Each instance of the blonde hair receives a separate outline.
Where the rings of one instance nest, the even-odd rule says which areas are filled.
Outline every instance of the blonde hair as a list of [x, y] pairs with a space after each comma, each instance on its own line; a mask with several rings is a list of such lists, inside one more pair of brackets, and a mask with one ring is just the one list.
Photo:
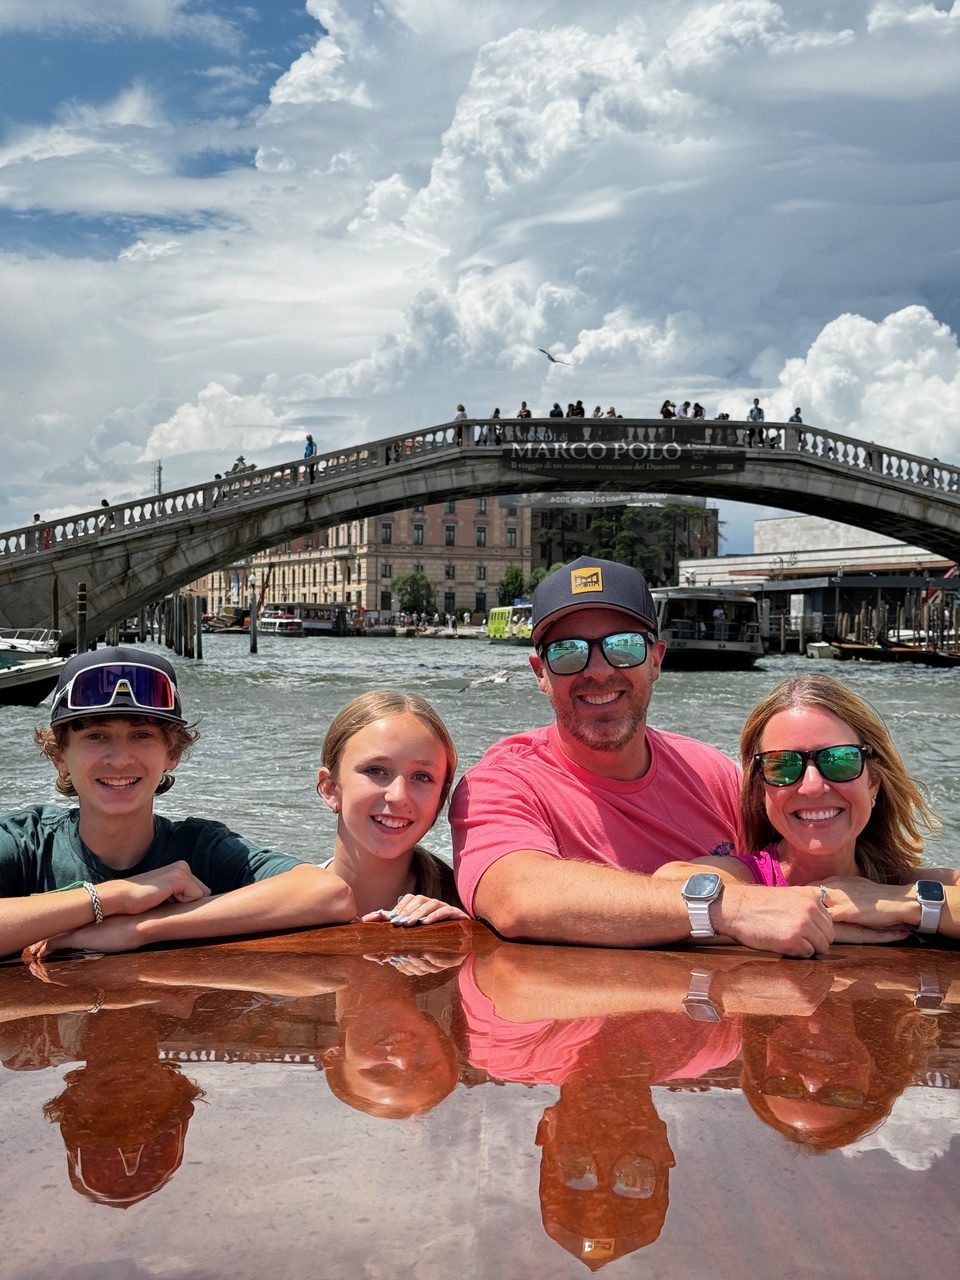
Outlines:
[[862, 876], [878, 883], [902, 883], [920, 866], [923, 847], [922, 830], [934, 835], [942, 826], [908, 771], [880, 714], [864, 699], [833, 677], [815, 674], [793, 677], [774, 688], [750, 712], [740, 738], [740, 754], [743, 771], [741, 794], [741, 818], [744, 849], [760, 849], [780, 837], [766, 815], [764, 783], [753, 759], [761, 750], [763, 732], [774, 715], [787, 710], [811, 706], [826, 710], [850, 726], [854, 741], [869, 748], [866, 767], [871, 780], [880, 785], [865, 829], [857, 836], [855, 857]]
[[[56, 766], [66, 747], [72, 731], [98, 724], [121, 719], [134, 725], [152, 725], [160, 728], [168, 750], [178, 761], [186, 757], [200, 736], [197, 728], [172, 723], [144, 715], [117, 716], [87, 717], [57, 724], [51, 727], [39, 727], [34, 730], [34, 741], [39, 750]], [[75, 798], [78, 794], [69, 775], [60, 772], [58, 766], [58, 775], [55, 785], [58, 792], [66, 797]], [[165, 772], [154, 794], [162, 796], [174, 786], [174, 776]]]
[[[323, 742], [321, 757], [323, 766], [335, 777], [348, 741], [359, 731], [378, 721], [405, 714], [412, 714], [438, 739], [446, 759], [445, 774], [438, 802], [435, 821], [446, 803], [456, 771], [458, 760], [456, 748], [448, 729], [436, 709], [422, 696], [391, 690], [374, 690], [358, 696], [339, 711], [332, 721]], [[412, 864], [417, 892], [456, 905], [460, 905], [451, 866], [420, 846], [415, 846]]]

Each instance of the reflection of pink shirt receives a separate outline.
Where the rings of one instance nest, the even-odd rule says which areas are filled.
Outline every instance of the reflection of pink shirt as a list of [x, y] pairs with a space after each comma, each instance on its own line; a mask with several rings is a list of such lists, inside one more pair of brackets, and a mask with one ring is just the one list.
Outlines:
[[[458, 983], [467, 1032], [467, 1051], [471, 1064], [488, 1072], [496, 1079], [528, 1084], [561, 1085], [582, 1062], [585, 1049], [609, 1020], [604, 1016], [566, 1020], [546, 1019], [528, 1023], [512, 1023], [501, 1017], [477, 984], [474, 971], [475, 957], [469, 956], [458, 971]], [[741, 1042], [740, 1020], [726, 1018], [717, 1023], [698, 1022], [679, 1009], [677, 1013], [657, 1012], [616, 1016], [629, 1017], [631, 1042], [650, 1060], [654, 1083], [697, 1078], [705, 1072], [727, 1065], [739, 1055]]]
[[648, 874], [669, 861], [729, 852], [736, 847], [739, 815], [739, 771], [733, 762], [712, 746], [680, 735], [647, 729], [651, 766], [641, 779], [626, 781], [609, 779], [580, 768], [563, 754], [554, 725], [507, 737], [489, 749], [479, 763], [469, 770], [455, 791], [450, 812], [458, 887], [465, 908], [472, 911], [475, 889], [485, 871], [501, 857], [516, 850], [538, 850], [554, 857], [599, 863]]
[[758, 884], [770, 887], [788, 887], [789, 883], [785, 877], [777, 853], [777, 847], [776, 842], [756, 853], [731, 855], [748, 868]]

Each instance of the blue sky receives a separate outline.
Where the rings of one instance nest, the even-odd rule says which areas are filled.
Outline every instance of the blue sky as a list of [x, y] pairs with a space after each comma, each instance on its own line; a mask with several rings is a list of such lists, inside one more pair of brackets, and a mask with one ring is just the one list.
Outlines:
[[[806, 421], [959, 461], [960, 325], [956, 132], [960, 91], [960, 3], [901, 0], [714, 0], [605, 0], [590, 8], [563, 0], [384, 0], [286, 0], [246, 4], [195, 0], [0, 0], [0, 450], [0, 526], [149, 492], [158, 459], [168, 488], [211, 475], [241, 452], [262, 466], [297, 453], [305, 428], [326, 448], [448, 419], [459, 400], [473, 413], [580, 399], [651, 415], [666, 395], [742, 415], [756, 393], [778, 418], [802, 404]], [[723, 503], [728, 550], [748, 550], [756, 508]], [[536, 350], [543, 345], [570, 362], [551, 367]]]

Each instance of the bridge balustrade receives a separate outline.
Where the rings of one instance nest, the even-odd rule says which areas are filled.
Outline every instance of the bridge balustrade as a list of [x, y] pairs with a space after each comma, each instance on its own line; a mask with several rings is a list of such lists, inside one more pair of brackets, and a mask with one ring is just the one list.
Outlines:
[[427, 453], [501, 448], [513, 444], [578, 444], [622, 442], [632, 445], [676, 445], [701, 448], [738, 449], [757, 456], [770, 449], [793, 453], [839, 468], [873, 473], [887, 481], [952, 494], [960, 494], [960, 468], [802, 424], [755, 423], [724, 420], [546, 419], [476, 419], [447, 423], [267, 468], [225, 473], [224, 477], [162, 495], [149, 496], [0, 533], [0, 558], [50, 553], [88, 540], [124, 536], [134, 529], [213, 511], [221, 506], [252, 503], [283, 491], [343, 484], [348, 477], [418, 462]]

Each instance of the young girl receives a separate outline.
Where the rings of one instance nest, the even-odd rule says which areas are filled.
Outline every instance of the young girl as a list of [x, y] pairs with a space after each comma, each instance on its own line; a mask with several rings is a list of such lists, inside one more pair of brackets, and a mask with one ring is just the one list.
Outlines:
[[174, 668], [161, 656], [124, 646], [75, 655], [63, 668], [54, 695], [50, 728], [36, 731], [37, 743], [58, 770], [57, 790], [78, 800], [78, 806], [34, 805], [0, 819], [0, 956], [30, 947], [35, 957], [63, 947], [123, 952], [154, 942], [274, 930], [350, 920], [356, 910], [350, 890], [329, 872], [248, 842], [219, 823], [195, 818], [174, 821], [153, 814], [154, 797], [173, 787], [173, 771], [197, 736], [184, 719]]
[[458, 760], [449, 732], [434, 708], [424, 698], [384, 689], [363, 694], [344, 707], [333, 720], [324, 741], [317, 791], [338, 819], [334, 856], [326, 865], [353, 890], [358, 914], [363, 921], [389, 920], [396, 925], [415, 925], [464, 918], [450, 866], [417, 844], [434, 824], [447, 798]]

